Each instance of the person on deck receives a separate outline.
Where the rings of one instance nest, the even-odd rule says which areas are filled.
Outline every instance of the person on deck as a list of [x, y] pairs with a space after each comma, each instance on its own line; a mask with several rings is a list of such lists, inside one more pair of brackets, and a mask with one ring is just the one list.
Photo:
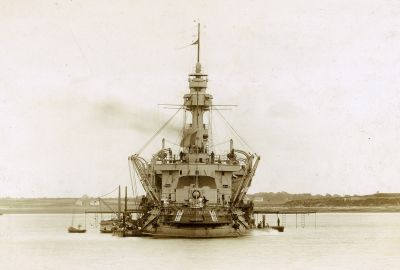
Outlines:
[[203, 196], [202, 200], [203, 202], [204, 207], [208, 201], [205, 196]]

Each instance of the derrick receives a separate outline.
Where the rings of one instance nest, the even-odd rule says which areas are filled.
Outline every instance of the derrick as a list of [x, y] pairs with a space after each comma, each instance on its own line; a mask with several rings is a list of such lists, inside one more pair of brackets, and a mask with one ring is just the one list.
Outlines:
[[159, 203], [160, 201], [159, 197], [156, 192], [151, 185], [149, 177], [152, 175], [147, 172], [148, 164], [145, 159], [142, 158], [136, 154], [129, 157], [130, 158], [127, 159], [131, 161], [141, 183], [146, 192], [155, 203]]

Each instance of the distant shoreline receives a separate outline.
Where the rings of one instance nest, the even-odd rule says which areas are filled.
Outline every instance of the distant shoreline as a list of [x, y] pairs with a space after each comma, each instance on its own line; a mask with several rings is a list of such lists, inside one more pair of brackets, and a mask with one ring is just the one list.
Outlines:
[[[274, 207], [271, 208], [267, 207], [256, 207], [255, 210], [261, 211], [265, 211], [283, 213], [314, 213], [312, 212], [321, 213], [400, 213], [400, 207], [396, 206], [397, 207], [331, 207], [309, 208], [304, 207], [300, 208]], [[50, 208], [34, 207], [30, 208], [26, 207], [20, 208], [4, 208], [0, 207], [0, 213], [5, 214], [3, 215], [10, 214], [73, 214], [71, 213], [79, 214], [83, 214], [87, 211], [97, 211], [101, 209], [93, 208], [76, 208], [72, 209], [60, 208]], [[128, 209], [132, 209], [134, 205], [129, 205]], [[115, 206], [114, 210], [117, 211]], [[107, 208], [102, 210], [108, 210]]]
[[301, 213], [308, 212], [313, 213], [311, 212], [324, 213], [400, 213], [400, 206], [390, 206], [384, 207], [379, 206], [375, 207], [314, 207], [310, 208], [304, 207], [295, 208], [285, 207], [256, 207], [255, 210], [265, 210], [278, 212], [283, 213], [297, 213], [295, 212]]
[[[280, 212], [280, 213], [289, 212], [294, 213], [301, 212], [334, 213], [395, 213], [400, 212], [400, 195], [394, 194], [383, 198], [374, 195], [348, 198], [305, 198], [294, 200], [294, 198], [274, 202], [266, 199], [261, 202], [254, 201], [254, 210], [268, 211], [273, 213]], [[53, 214], [84, 213], [87, 211], [118, 211], [118, 198], [104, 198], [102, 199], [85, 197], [87, 198], [0, 198], [0, 213], [7, 214]], [[134, 198], [128, 198], [128, 209], [135, 209]], [[286, 197], [290, 195], [282, 194]], [[273, 194], [276, 196], [281, 194]], [[273, 197], [270, 194], [269, 198]]]

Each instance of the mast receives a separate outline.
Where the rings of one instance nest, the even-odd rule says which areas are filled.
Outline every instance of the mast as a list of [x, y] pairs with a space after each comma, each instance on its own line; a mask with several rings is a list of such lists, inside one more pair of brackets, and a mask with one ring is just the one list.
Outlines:
[[127, 212], [127, 186], [125, 186], [125, 208], [124, 211], [126, 215]]
[[119, 184], [118, 189], [118, 219], [120, 218], [121, 214], [121, 188]]
[[123, 217], [123, 227], [125, 228], [126, 221], [127, 211], [127, 186], [125, 186], [125, 207]]
[[198, 32], [197, 47], [197, 63], [200, 63], [200, 23], [198, 23]]
[[198, 31], [197, 40], [191, 45], [197, 45], [197, 57], [195, 67], [195, 73], [189, 75], [189, 86], [190, 92], [184, 96], [184, 103], [185, 111], [191, 112], [191, 121], [185, 126], [181, 143], [184, 152], [198, 155], [192, 160], [203, 159], [207, 156], [201, 157], [197, 154], [207, 154], [208, 150], [208, 128], [207, 123], [204, 123], [204, 113], [210, 110], [210, 106], [212, 106], [212, 95], [206, 93], [208, 79], [207, 78], [207, 74], [202, 73], [202, 69], [200, 61], [200, 23], [198, 23]]

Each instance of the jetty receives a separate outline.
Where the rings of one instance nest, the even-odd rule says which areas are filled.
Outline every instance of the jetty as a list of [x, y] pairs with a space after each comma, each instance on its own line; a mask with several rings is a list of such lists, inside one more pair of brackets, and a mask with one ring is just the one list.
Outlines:
[[[306, 216], [314, 215], [314, 227], [316, 227], [317, 215], [317, 211], [312, 209], [308, 210], [300, 209], [289, 209], [285, 210], [267, 209], [257, 209], [253, 211], [254, 219], [257, 224], [256, 229], [271, 229], [276, 230], [279, 232], [284, 232], [285, 227], [287, 223], [287, 215], [295, 215], [295, 224], [296, 228], [300, 227], [304, 228], [306, 225]], [[266, 221], [266, 215], [276, 215], [277, 219], [276, 226], [270, 226]], [[261, 215], [261, 220], [259, 220]]]

